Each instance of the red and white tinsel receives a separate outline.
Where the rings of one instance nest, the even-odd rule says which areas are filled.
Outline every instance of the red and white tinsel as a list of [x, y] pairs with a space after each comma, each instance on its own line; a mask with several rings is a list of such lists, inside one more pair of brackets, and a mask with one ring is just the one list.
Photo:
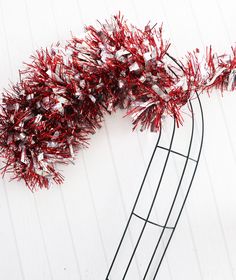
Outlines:
[[120, 14], [98, 27], [88, 26], [84, 38], [72, 38], [64, 48], [58, 44], [50, 48], [38, 50], [24, 70], [20, 71], [20, 81], [3, 93], [0, 118], [0, 143], [1, 155], [4, 159], [3, 174], [10, 171], [13, 179], [23, 179], [30, 189], [48, 187], [52, 180], [59, 184], [63, 182], [63, 177], [56, 168], [57, 163], [67, 164], [73, 160], [77, 151], [88, 144], [89, 136], [95, 132], [102, 124], [104, 114], [113, 112], [118, 108], [126, 109], [126, 114], [131, 116], [134, 128], [149, 129], [153, 131], [158, 131], [163, 117], [167, 115], [173, 116], [179, 125], [183, 123], [181, 109], [187, 102], [195, 91], [209, 91], [213, 88], [218, 88], [222, 90], [234, 90], [236, 85], [235, 79], [236, 73], [236, 49], [232, 49], [232, 56], [213, 54], [211, 47], [207, 50], [204, 62], [199, 63], [199, 50], [189, 53], [183, 61], [177, 60], [168, 54], [170, 43], [162, 38], [162, 27], [158, 28], [148, 25], [142, 30], [128, 24]]

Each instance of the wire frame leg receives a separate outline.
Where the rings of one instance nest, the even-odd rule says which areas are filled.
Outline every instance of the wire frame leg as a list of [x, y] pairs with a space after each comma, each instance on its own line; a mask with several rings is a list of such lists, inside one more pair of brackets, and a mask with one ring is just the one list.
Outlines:
[[[133, 280], [133, 278], [128, 276], [132, 263], [136, 255], [141, 242], [145, 237], [147, 230], [147, 225], [151, 224], [161, 229], [160, 235], [158, 234], [156, 243], [154, 247], [148, 263], [145, 270], [143, 272], [140, 279], [147, 280], [151, 279], [153, 280], [157, 279], [159, 271], [165, 255], [170, 243], [178, 223], [191, 188], [194, 177], [196, 172], [200, 157], [202, 148], [204, 132], [204, 123], [202, 107], [198, 94], [196, 92], [197, 102], [200, 110], [201, 120], [201, 134], [200, 145], [196, 159], [193, 159], [190, 155], [193, 145], [193, 140], [195, 128], [195, 115], [191, 101], [189, 102], [190, 110], [192, 115], [191, 132], [188, 148], [187, 155], [184, 155], [172, 149], [176, 130], [176, 123], [174, 119], [173, 123], [173, 127], [171, 136], [167, 147], [160, 146], [160, 142], [162, 133], [162, 129], [161, 129], [147, 168], [138, 193], [136, 198], [127, 223], [116, 251], [106, 276], [105, 280], [112, 280], [112, 273], [115, 267], [118, 266], [118, 256], [121, 250], [124, 246], [127, 233], [130, 229], [132, 220], [137, 219], [137, 218], [144, 223], [143, 224], [137, 236], [127, 263], [124, 268], [122, 268], [121, 276], [114, 278], [121, 280], [128, 279]], [[152, 212], [161, 187], [162, 187], [162, 183], [171, 154], [176, 154], [184, 158], [185, 160], [179, 181], [176, 188], [175, 193], [170, 205], [164, 224], [156, 223], [150, 220], [150, 217]], [[161, 173], [146, 216], [140, 215], [136, 211], [139, 200], [141, 200], [145, 182], [158, 149], [166, 150], [166, 156]], [[190, 162], [195, 165], [193, 169], [188, 187], [184, 193], [184, 197], [180, 197], [180, 192], [184, 178], [186, 176], [186, 170]], [[156, 258], [157, 254], [159, 257], [158, 261]], [[181, 203], [176, 203], [181, 199]]]

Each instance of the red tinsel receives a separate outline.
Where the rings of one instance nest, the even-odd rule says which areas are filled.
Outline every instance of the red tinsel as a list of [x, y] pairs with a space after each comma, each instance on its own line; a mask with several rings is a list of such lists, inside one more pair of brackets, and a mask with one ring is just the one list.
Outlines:
[[87, 146], [89, 137], [100, 127], [105, 113], [114, 111], [118, 108], [124, 108], [131, 117], [135, 129], [138, 125], [142, 130], [149, 128], [153, 131], [158, 131], [163, 117], [167, 115], [174, 116], [179, 126], [183, 121], [180, 109], [190, 99], [193, 92], [208, 91], [214, 87], [222, 90], [234, 90], [236, 85], [235, 81], [236, 71], [236, 49], [233, 49], [232, 57], [213, 55], [211, 47], [207, 51], [205, 62], [200, 64], [198, 60], [199, 50], [189, 53], [184, 61], [178, 61], [170, 56], [167, 52], [170, 44], [162, 38], [162, 27], [158, 28], [148, 25], [142, 30], [127, 24], [120, 14], [96, 28], [92, 26], [86, 27], [86, 34], [84, 38], [72, 38], [64, 48], [58, 44], [50, 48], [37, 51], [32, 60], [20, 73], [21, 80], [11, 88], [3, 93], [0, 118], [0, 141], [1, 155], [6, 161], [2, 173], [9, 172], [13, 174], [12, 179], [23, 179], [30, 189], [48, 187], [50, 182], [63, 183], [63, 177], [56, 169], [56, 163], [69, 163], [81, 147]]

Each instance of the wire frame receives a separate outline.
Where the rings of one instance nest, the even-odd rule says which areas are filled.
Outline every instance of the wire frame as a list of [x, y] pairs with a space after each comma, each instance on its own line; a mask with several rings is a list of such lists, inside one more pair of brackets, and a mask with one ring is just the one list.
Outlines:
[[[104, 280], [125, 280], [123, 279], [133, 280], [135, 275], [135, 279], [150, 280], [158, 279], [160, 268], [181, 216], [193, 182], [199, 162], [203, 143], [204, 133], [204, 120], [202, 106], [197, 92], [195, 92], [195, 98], [188, 101], [191, 117], [191, 122], [189, 126], [189, 135], [183, 136], [188, 139], [186, 144], [187, 152], [183, 153], [175, 149], [175, 142], [178, 141], [177, 136], [176, 122], [174, 117], [172, 121], [172, 127], [165, 145], [162, 145], [163, 135], [163, 128], [160, 128], [159, 134], [136, 198], [123, 233], [106, 276]], [[146, 193], [148, 177], [152, 166], [157, 158], [159, 154], [165, 152], [161, 162], [162, 168], [159, 168], [158, 180], [152, 193], [151, 199], [147, 199]], [[170, 192], [168, 186], [168, 180], [172, 179], [168, 175], [168, 167], [173, 156], [181, 160], [181, 168], [174, 189]], [[155, 211], [159, 213], [164, 213], [162, 220], [162, 222], [154, 221], [152, 217]], [[160, 193], [164, 191], [169, 198], [164, 201], [165, 207], [165, 211], [163, 212], [161, 208], [161, 198], [164, 196]], [[140, 205], [145, 203], [145, 211], [140, 210]], [[131, 246], [127, 244], [127, 239], [131, 239]], [[150, 226], [154, 232], [150, 236]], [[146, 248], [150, 247], [149, 243], [153, 244], [147, 251]], [[169, 57], [177, 63], [170, 55]]]

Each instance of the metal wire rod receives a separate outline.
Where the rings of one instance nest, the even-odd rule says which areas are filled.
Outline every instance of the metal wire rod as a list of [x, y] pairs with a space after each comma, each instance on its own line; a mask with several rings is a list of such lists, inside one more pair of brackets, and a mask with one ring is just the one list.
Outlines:
[[141, 193], [145, 182], [150, 168], [155, 155], [156, 151], [158, 147], [159, 142], [161, 138], [162, 130], [161, 126], [158, 138], [155, 146], [148, 164], [148, 166], [145, 172], [141, 185], [139, 190], [133, 207], [127, 223], [116, 251], [111, 264], [110, 266], [107, 274], [105, 280], [109, 280], [109, 276], [114, 264], [119, 251], [129, 226], [131, 219], [133, 215], [134, 210], [136, 206]]
[[169, 245], [172, 238], [175, 230], [178, 223], [183, 210], [185, 205], [195, 176], [199, 162], [201, 154], [203, 144], [204, 134], [204, 121], [202, 105], [199, 96], [197, 92], [196, 92], [198, 103], [200, 108], [201, 116], [201, 138], [200, 147], [197, 159], [197, 163], [194, 170], [188, 189], [183, 202], [174, 226], [174, 230], [172, 232], [166, 245], [165, 249], [163, 253], [160, 261], [158, 265], [154, 275], [153, 280], [155, 280], [157, 276], [159, 270]]
[[[172, 229], [175, 227], [165, 226], [161, 225], [156, 223], [149, 220], [147, 222], [158, 227], [164, 228], [167, 229]], [[135, 213], [133, 213], [133, 215], [144, 221], [145, 221], [145, 218], [144, 218], [139, 215]]]
[[[192, 117], [192, 127], [190, 140], [188, 149], [188, 153], [185, 162], [180, 179], [170, 208], [165, 223], [158, 240], [152, 255], [146, 270], [144, 275], [143, 280], [145, 280], [147, 276], [148, 272], [153, 261], [155, 255], [159, 246], [165, 230], [165, 228], [169, 220], [173, 210], [174, 206], [176, 202], [177, 197], [179, 193], [180, 187], [181, 187], [184, 176], [187, 166], [189, 159], [190, 154], [192, 146], [194, 130], [194, 123], [193, 108], [191, 103], [190, 101], [190, 105]], [[174, 227], [173, 232], [175, 228], [176, 227]], [[165, 173], [165, 168], [164, 171]]]
[[[194, 179], [199, 162], [203, 143], [204, 131], [204, 122], [202, 106], [197, 92], [196, 91], [197, 100], [201, 116], [201, 134], [200, 147], [198, 151], [197, 159], [190, 156], [192, 148], [193, 140], [195, 129], [195, 116], [191, 100], [189, 104], [192, 117], [191, 129], [191, 133], [189, 142], [187, 155], [174, 150], [172, 148], [175, 136], [176, 121], [173, 119], [173, 127], [171, 137], [167, 148], [159, 144], [162, 133], [162, 128], [160, 127], [159, 135], [150, 159], [141, 184], [128, 220], [117, 249], [113, 258], [107, 274], [105, 280], [109, 280], [110, 275], [113, 268], [127, 232], [129, 230], [132, 217], [140, 218], [144, 223], [138, 236], [137, 240], [127, 264], [123, 276], [119, 279], [125, 280], [141, 240], [144, 235], [147, 224], [151, 224], [161, 228], [161, 232], [155, 246], [143, 277], [142, 279], [145, 280], [150, 273], [150, 269], [154, 261], [154, 259], [160, 247], [160, 244], [167, 229], [170, 234], [166, 243], [165, 241], [164, 247], [161, 252], [160, 260], [156, 264], [155, 274], [152, 276], [152, 280], [155, 280], [160, 268], [167, 250], [177, 226], [192, 185], [193, 179]], [[185, 158], [184, 166], [172, 201], [164, 224], [160, 224], [152, 221], [149, 219], [151, 214], [163, 180], [171, 153]], [[136, 207], [139, 200], [152, 163], [158, 148], [167, 151], [165, 160], [161, 174], [146, 217], [137, 214]], [[176, 203], [188, 165], [190, 161], [195, 164], [194, 169], [183, 200], [177, 213], [177, 217], [175, 220], [174, 225], [168, 225], [170, 219], [173, 214]], [[171, 55], [167, 54], [169, 58], [173, 60], [180, 69], [184, 70], [180, 63], [175, 59]]]
[[176, 121], [174, 119], [174, 124], [171, 138], [169, 146], [169, 150], [167, 154], [167, 155], [162, 172], [156, 189], [153, 200], [152, 201], [147, 217], [143, 226], [140, 234], [138, 239], [131, 256], [125, 271], [123, 276], [122, 279], [123, 280], [124, 280], [126, 276], [132, 261], [135, 253], [142, 237], [147, 224], [147, 222], [151, 214], [157, 195], [159, 191], [164, 174], [167, 163], [171, 152], [170, 151], [173, 143], [175, 132], [176, 125]]

